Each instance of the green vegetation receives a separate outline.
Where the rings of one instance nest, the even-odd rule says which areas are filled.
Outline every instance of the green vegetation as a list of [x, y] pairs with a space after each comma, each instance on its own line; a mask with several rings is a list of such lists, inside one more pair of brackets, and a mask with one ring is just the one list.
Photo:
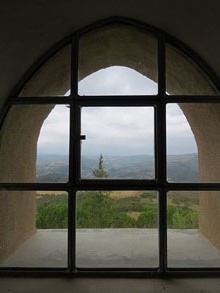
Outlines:
[[39, 229], [52, 229], [67, 228], [68, 224], [68, 214], [67, 195], [65, 194], [63, 195], [43, 195], [37, 198], [37, 210], [36, 227]]
[[123, 228], [130, 227], [134, 227], [134, 220], [126, 214], [128, 213], [122, 211], [119, 206], [115, 205], [114, 200], [107, 195], [103, 192], [82, 192], [77, 194], [77, 228], [115, 228], [119, 227]]
[[[131, 191], [85, 191], [77, 193], [76, 204], [76, 220], [77, 228], [158, 228], [158, 200], [155, 192]], [[167, 217], [167, 224], [168, 228], [177, 229], [193, 229], [198, 228], [198, 195], [192, 192], [186, 192], [170, 192], [168, 196]], [[36, 226], [40, 229], [52, 229], [67, 228], [68, 224], [68, 199], [66, 194], [61, 195], [42, 195], [37, 198], [37, 215]], [[96, 168], [92, 170], [93, 176], [99, 179], [109, 177], [104, 165], [103, 155], [101, 153]]]
[[[120, 197], [115, 191], [110, 192], [102, 191], [85, 191], [78, 192], [76, 200], [77, 204], [77, 228], [158, 228], [158, 203], [156, 193], [152, 192], [146, 192], [138, 191], [131, 196], [127, 196], [125, 191], [120, 193]], [[179, 229], [193, 229], [198, 228], [198, 197], [193, 194], [191, 195], [182, 193], [182, 194], [171, 193], [168, 200], [167, 215], [168, 228]], [[37, 198], [37, 228], [42, 229], [52, 229], [67, 228], [68, 222], [68, 202], [67, 195], [43, 195]]]
[[97, 168], [93, 170], [93, 175], [97, 178], [104, 178], [108, 177], [108, 173], [106, 171], [104, 167], [103, 159], [103, 155], [101, 153], [100, 155], [98, 165], [98, 167]]
[[167, 216], [168, 228], [181, 229], [189, 229], [198, 228], [198, 213], [196, 209], [193, 209], [186, 206], [181, 206], [169, 205], [168, 208], [167, 212]]

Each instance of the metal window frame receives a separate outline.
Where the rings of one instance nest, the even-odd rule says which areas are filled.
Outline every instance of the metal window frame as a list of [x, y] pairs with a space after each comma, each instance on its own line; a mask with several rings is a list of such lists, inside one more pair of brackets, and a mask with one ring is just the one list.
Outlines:
[[[68, 195], [68, 268], [34, 267], [0, 267], [0, 275], [7, 276], [77, 276], [114, 277], [118, 276], [129, 277], [163, 277], [220, 276], [220, 267], [200, 268], [168, 268], [167, 263], [167, 225], [166, 220], [167, 192], [177, 190], [220, 191], [220, 183], [167, 183], [166, 120], [166, 104], [171, 103], [220, 103], [220, 81], [217, 76], [211, 69], [196, 53], [179, 41], [154, 27], [131, 19], [119, 17], [112, 17], [92, 24], [75, 32], [57, 44], [36, 61], [13, 90], [0, 113], [0, 126], [1, 128], [9, 110], [12, 105], [43, 104], [68, 104], [70, 108], [69, 176], [68, 183], [0, 183], [0, 190], [21, 190], [51, 190], [66, 191]], [[76, 192], [82, 190], [144, 190], [157, 190], [159, 198], [159, 267], [155, 268], [94, 268], [88, 269], [76, 268], [75, 262], [76, 244], [76, 225], [75, 221], [76, 207]], [[93, 106], [97, 107], [106, 106], [114, 107], [119, 106], [152, 106], [155, 110], [155, 123], [154, 127], [155, 143], [155, 180], [90, 180], [80, 179], [81, 154], [80, 149], [80, 126], [81, 122], [80, 111], [82, 106]], [[78, 96], [78, 87], [78, 65], [79, 40], [86, 33], [95, 29], [104, 27], [111, 24], [121, 24], [130, 26], [150, 33], [158, 39], [158, 94], [146, 96], [100, 96]], [[23, 87], [39, 68], [57, 52], [66, 45], [71, 45], [71, 87], [69, 96], [57, 97], [53, 96], [43, 97], [30, 96], [20, 98], [19, 93]], [[192, 60], [206, 76], [211, 86], [215, 89], [217, 94], [212, 96], [185, 95], [174, 95], [170, 96], [166, 94], [166, 44], [170, 44], [177, 48]]]

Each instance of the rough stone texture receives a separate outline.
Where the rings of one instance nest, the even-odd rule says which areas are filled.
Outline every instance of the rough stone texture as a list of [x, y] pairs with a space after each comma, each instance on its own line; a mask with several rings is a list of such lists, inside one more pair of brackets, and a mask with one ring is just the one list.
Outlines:
[[70, 88], [70, 84], [71, 56], [71, 47], [68, 45], [59, 51], [55, 54], [41, 67], [39, 69], [33, 76], [26, 84], [20, 94], [20, 96], [26, 97], [30, 96], [61, 96], [65, 94]]
[[[53, 106], [51, 105], [25, 105], [21, 106], [17, 105], [11, 108], [8, 114], [3, 127], [1, 130], [0, 141], [0, 181], [3, 182], [17, 183], [22, 182], [35, 182], [36, 178], [36, 147], [40, 129], [45, 118], [47, 117]], [[4, 259], [9, 254], [15, 249], [26, 239], [32, 235], [35, 231], [36, 203], [35, 192], [29, 192], [1, 191], [0, 196], [0, 260]]]
[[138, 30], [130, 26], [123, 25], [119, 26], [112, 25], [102, 29], [96, 30], [86, 34], [80, 39], [79, 54], [79, 80], [80, 80], [98, 70], [112, 66], [125, 66], [133, 69], [155, 81], [157, 81], [158, 76], [157, 69], [157, 39], [144, 31]]
[[[181, 104], [180, 106], [184, 113], [190, 125], [195, 137], [197, 143], [199, 158], [199, 173], [201, 182], [209, 182], [214, 183], [220, 181], [220, 171], [219, 173], [220, 159], [219, 149], [220, 143], [220, 104]], [[220, 221], [220, 192], [217, 191], [213, 192], [204, 192], [200, 192], [199, 224], [199, 229], [214, 245], [220, 249], [220, 235], [219, 231]]]
[[4, 260], [4, 259], [20, 246], [24, 241], [34, 234], [36, 230], [35, 225], [36, 211], [36, 207], [35, 192], [30, 191], [26, 192], [10, 191], [0, 191], [0, 203], [1, 201], [0, 210], [0, 261]]
[[[118, 27], [113, 26], [94, 32], [90, 32], [81, 39], [80, 44], [79, 69], [79, 80], [100, 69], [115, 65], [130, 67], [157, 82], [157, 42], [152, 36], [132, 28], [125, 26]], [[36, 175], [36, 146], [40, 130], [43, 122], [52, 109], [54, 105], [30, 105], [26, 106], [13, 106], [9, 112], [0, 134], [0, 182], [34, 182]], [[219, 179], [218, 169], [220, 164], [220, 157], [218, 153], [220, 124], [219, 105], [201, 104], [197, 106], [192, 104], [180, 104], [182, 109], [193, 131], [198, 147], [200, 177], [202, 181], [214, 182]], [[13, 197], [4, 191], [1, 195], [0, 213], [1, 217], [0, 232], [3, 250], [0, 254], [0, 258], [14, 250], [22, 241], [32, 234], [35, 229], [34, 219], [35, 215], [35, 198], [27, 202], [21, 193]], [[70, 48], [66, 47], [49, 60], [33, 77], [31, 81], [26, 84], [22, 93], [23, 96], [36, 96], [63, 95], [69, 90], [70, 80]], [[214, 94], [213, 89], [202, 74], [194, 68], [191, 62], [185, 59], [171, 48], [167, 49], [167, 91], [171, 94]], [[203, 191], [201, 195], [200, 208], [200, 231], [218, 247], [220, 247], [220, 235], [219, 231], [220, 219], [219, 215], [220, 199], [217, 192], [208, 197]], [[15, 229], [16, 225], [23, 228]]]
[[202, 73], [200, 68], [190, 59], [185, 55], [175, 48], [170, 45], [166, 45], [166, 85], [167, 89], [166, 89], [169, 94], [176, 95], [211, 95], [215, 94], [215, 90], [208, 79], [204, 73]]
[[[10, 182], [17, 183], [22, 182], [27, 183], [36, 181], [36, 164], [37, 142], [42, 124], [53, 108], [53, 105], [13, 105], [9, 111], [0, 133], [0, 182]], [[0, 193], [0, 261], [4, 259], [17, 248], [36, 231], [36, 199], [35, 192], [7, 192], [5, 191]], [[37, 71], [29, 82], [25, 86], [20, 96], [35, 96], [64, 95], [70, 87], [70, 46], [67, 46], [56, 54], [41, 68]]]

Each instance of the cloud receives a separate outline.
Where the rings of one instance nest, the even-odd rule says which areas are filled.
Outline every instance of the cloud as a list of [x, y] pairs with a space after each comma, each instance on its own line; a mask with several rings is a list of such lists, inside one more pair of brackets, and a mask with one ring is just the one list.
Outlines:
[[82, 109], [82, 131], [87, 137], [86, 141], [83, 141], [82, 148], [84, 154], [93, 154], [98, 152], [110, 155], [115, 154], [121, 155], [126, 154], [134, 155], [137, 154], [153, 154], [154, 150], [154, 130], [153, 126], [154, 118], [154, 112], [153, 107], [92, 107], [86, 107]]
[[[154, 107], [83, 107], [82, 112], [81, 133], [86, 135], [86, 140], [82, 142], [82, 153], [85, 154], [116, 154], [122, 155], [133, 154], [154, 154]], [[130, 95], [153, 94], [157, 94], [157, 84], [134, 70], [123, 67], [114, 66], [109, 68], [103, 69], [87, 77], [79, 83], [79, 90], [80, 94], [89, 94], [118, 95], [125, 94]], [[55, 154], [68, 153], [69, 143], [69, 109], [64, 105], [57, 105], [52, 111], [44, 123], [38, 141], [38, 153], [48, 153]], [[189, 125], [184, 115], [177, 104], [169, 104], [166, 109], [167, 133], [167, 150], [168, 154], [192, 153], [197, 152], [195, 140]]]
[[120, 66], [112, 66], [98, 71], [79, 82], [79, 95], [125, 95], [156, 95], [158, 92], [158, 88], [157, 84], [153, 81], [147, 78], [143, 75], [132, 69]]

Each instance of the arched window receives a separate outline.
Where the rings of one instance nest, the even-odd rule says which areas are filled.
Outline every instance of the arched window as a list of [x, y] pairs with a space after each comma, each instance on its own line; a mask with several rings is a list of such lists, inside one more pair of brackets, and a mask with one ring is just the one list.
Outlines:
[[218, 153], [220, 142], [220, 126], [219, 81], [211, 70], [194, 52], [165, 33], [152, 27], [126, 19], [114, 18], [91, 25], [74, 33], [53, 48], [37, 61], [13, 92], [2, 110], [0, 140], [0, 270], [62, 272], [69, 274], [124, 272], [129, 271], [153, 274], [164, 274], [186, 271], [192, 272], [220, 270], [220, 235], [219, 230], [220, 192], [220, 157]]

